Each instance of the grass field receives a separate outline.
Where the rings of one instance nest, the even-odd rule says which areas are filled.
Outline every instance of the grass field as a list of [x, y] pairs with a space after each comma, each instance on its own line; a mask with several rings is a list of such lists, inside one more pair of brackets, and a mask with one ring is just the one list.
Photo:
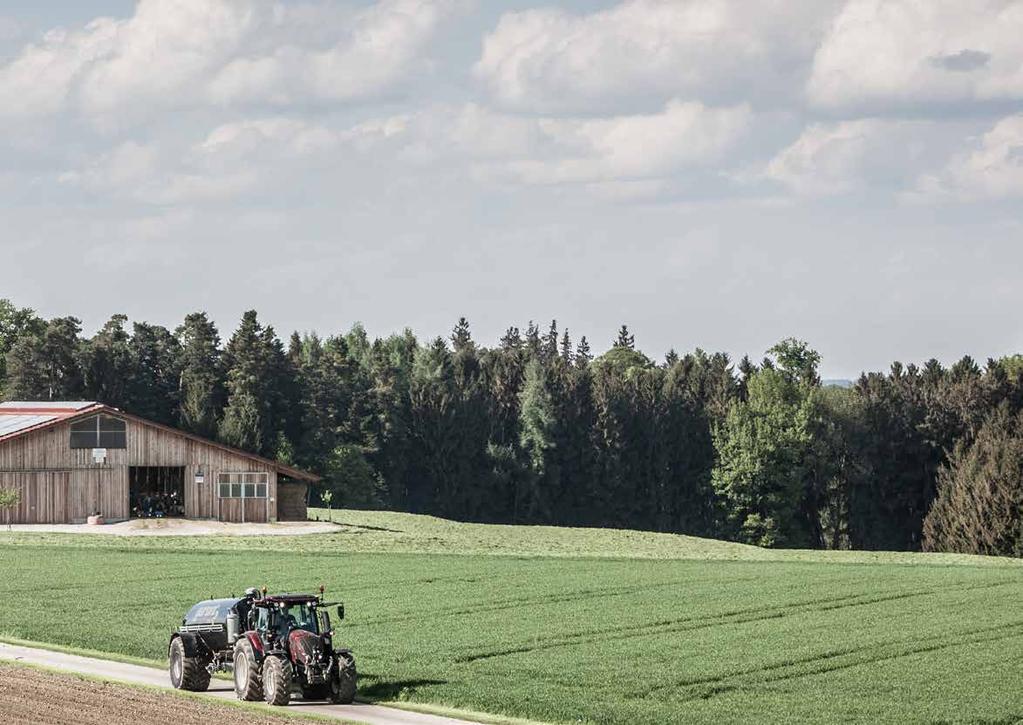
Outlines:
[[950, 556], [776, 552], [706, 540], [643, 533], [461, 525], [407, 514], [343, 513], [339, 533], [298, 538], [116, 539], [107, 537], [0, 533], [0, 634], [162, 661], [167, 633], [194, 600], [266, 583], [273, 589], [309, 589], [321, 582], [345, 600], [349, 616], [341, 632], [359, 657], [363, 696], [475, 710], [544, 721], [622, 723], [758, 721], [819, 722], [1014, 722], [1023, 718], [1023, 568], [1018, 561]]

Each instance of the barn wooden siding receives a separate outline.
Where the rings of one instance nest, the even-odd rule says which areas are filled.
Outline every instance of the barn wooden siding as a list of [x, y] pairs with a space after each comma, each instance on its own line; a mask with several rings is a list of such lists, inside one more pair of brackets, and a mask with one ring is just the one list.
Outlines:
[[[201, 441], [127, 418], [127, 449], [108, 449], [105, 464], [94, 464], [91, 449], [70, 449], [70, 422], [65, 422], [0, 443], [0, 487], [15, 488], [21, 491], [22, 502], [10, 518], [14, 523], [79, 523], [98, 510], [110, 522], [129, 518], [129, 468], [133, 466], [163, 466], [184, 467], [185, 517], [242, 521], [242, 500], [217, 498], [217, 473], [268, 472], [268, 499], [245, 501], [244, 521], [252, 522], [276, 521], [277, 473], [272, 466]], [[195, 477], [201, 465], [205, 482], [197, 485]]]

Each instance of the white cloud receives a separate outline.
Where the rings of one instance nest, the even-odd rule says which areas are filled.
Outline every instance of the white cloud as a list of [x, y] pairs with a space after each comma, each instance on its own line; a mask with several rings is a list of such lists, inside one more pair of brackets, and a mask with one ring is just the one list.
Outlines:
[[156, 147], [130, 141], [121, 144], [108, 153], [97, 158], [83, 170], [65, 172], [60, 177], [61, 183], [77, 185], [95, 191], [123, 188], [131, 188], [149, 179], [159, 168], [159, 153]]
[[339, 101], [367, 96], [400, 81], [405, 74], [413, 70], [417, 60], [444, 17], [460, 4], [451, 0], [382, 0], [352, 19], [344, 39], [323, 50], [297, 48], [290, 45], [277, 48], [269, 55], [238, 58], [223, 67], [210, 83], [209, 97], [218, 102], [269, 101], [280, 104], [306, 97]]
[[807, 90], [809, 99], [819, 106], [836, 108], [865, 105], [887, 108], [923, 103], [1009, 99], [1023, 99], [1023, 44], [1020, 40], [1023, 23], [1023, 0], [849, 0], [825, 37], [815, 57]]
[[705, 173], [728, 156], [749, 127], [751, 113], [746, 106], [719, 108], [672, 101], [660, 113], [602, 118], [531, 118], [498, 113], [475, 104], [435, 106], [413, 114], [386, 116], [346, 126], [277, 115], [223, 123], [192, 144], [166, 139], [152, 143], [125, 142], [79, 168], [61, 173], [62, 184], [109, 197], [156, 205], [236, 202], [241, 197], [267, 193], [290, 193], [305, 183], [317, 189], [340, 188], [372, 173], [398, 184], [444, 184], [452, 180], [518, 185], [577, 185], [591, 194], [620, 200], [647, 197], [663, 186], [659, 181], [692, 171]]
[[484, 41], [483, 53], [474, 70], [499, 101], [512, 107], [552, 111], [602, 109], [622, 98], [652, 98], [659, 103], [673, 97], [732, 100], [753, 95], [775, 103], [779, 94], [787, 96], [809, 66], [816, 43], [837, 6], [836, 0], [768, 0], [752, 3], [745, 0], [627, 0], [614, 7], [581, 16], [553, 8], [507, 13]]
[[859, 181], [858, 177], [867, 151], [881, 125], [877, 120], [860, 120], [831, 124], [815, 124], [806, 129], [795, 142], [783, 150], [768, 163], [765, 173], [767, 177], [784, 184], [798, 194], [811, 195], [826, 195], [840, 193], [851, 190]]
[[282, 104], [308, 100], [338, 102], [369, 96], [389, 88], [417, 70], [418, 60], [443, 18], [460, 5], [459, 0], [382, 0], [332, 26], [334, 36], [325, 42], [322, 31], [310, 40], [308, 7], [294, 9], [265, 0], [140, 0], [132, 17], [123, 20], [100, 18], [75, 31], [53, 30], [38, 43], [27, 46], [12, 61], [0, 67], [0, 116], [39, 116], [70, 108], [109, 122], [163, 108], [216, 103]]
[[558, 158], [533, 158], [511, 163], [509, 167], [520, 179], [528, 183], [568, 183], [638, 179], [666, 176], [688, 167], [701, 165], [720, 159], [738, 140], [748, 127], [751, 112], [746, 106], [718, 109], [708, 108], [699, 103], [671, 101], [661, 114], [633, 115], [599, 119], [547, 119], [539, 121], [539, 130], [561, 150]]
[[825, 196], [873, 191], [883, 194], [896, 193], [912, 184], [917, 175], [929, 166], [960, 138], [969, 124], [870, 118], [850, 121], [811, 124], [802, 133], [799, 138], [774, 156], [764, 169], [762, 176], [783, 184], [796, 194], [803, 196]]
[[453, 158], [469, 164], [473, 178], [537, 184], [584, 184], [632, 181], [670, 176], [686, 169], [705, 167], [726, 157], [749, 128], [751, 113], [747, 105], [711, 109], [699, 103], [671, 101], [661, 112], [600, 118], [554, 117], [529, 117], [506, 114], [471, 103], [460, 107], [440, 106], [404, 119], [396, 151], [401, 158], [418, 163], [449, 166]]
[[918, 186], [918, 197], [932, 200], [952, 198], [964, 201], [972, 201], [986, 199], [1002, 199], [1023, 197], [1023, 113], [1000, 120], [978, 140], [977, 147], [971, 152], [955, 156], [939, 174], [921, 176]]
[[162, 206], [239, 202], [239, 198], [269, 191], [280, 195], [329, 174], [345, 170], [356, 155], [375, 151], [390, 139], [404, 134], [406, 119], [400, 116], [368, 121], [344, 128], [337, 128], [296, 117], [279, 116], [248, 119], [221, 124], [196, 143], [166, 138], [149, 143], [125, 142], [76, 169], [66, 171], [58, 176], [62, 184], [112, 198]]
[[338, 143], [338, 135], [327, 127], [300, 119], [281, 117], [237, 121], [221, 125], [214, 129], [198, 147], [202, 153], [235, 159], [249, 157], [253, 154], [268, 149], [272, 150], [275, 155], [298, 156], [328, 151]]

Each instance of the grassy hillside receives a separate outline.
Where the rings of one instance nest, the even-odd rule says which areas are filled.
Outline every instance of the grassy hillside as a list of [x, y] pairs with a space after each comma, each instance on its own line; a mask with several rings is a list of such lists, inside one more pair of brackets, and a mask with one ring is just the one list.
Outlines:
[[455, 522], [430, 516], [378, 511], [331, 511], [311, 508], [309, 516], [339, 524], [335, 534], [262, 537], [236, 536], [167, 537], [163, 538], [11, 532], [0, 531], [0, 542], [44, 546], [96, 547], [126, 549], [259, 551], [276, 550], [323, 553], [422, 553], [427, 554], [578, 558], [674, 559], [862, 563], [889, 563], [930, 565], [1023, 566], [1023, 560], [953, 554], [928, 554], [897, 552], [839, 552], [768, 549], [699, 537], [628, 530], [478, 524]]
[[346, 601], [349, 616], [341, 637], [357, 651], [367, 697], [448, 706], [548, 721], [610, 723], [719, 722], [1011, 721], [1023, 715], [1023, 693], [1018, 686], [1023, 667], [1023, 571], [1017, 561], [917, 555], [839, 555], [808, 552], [773, 552], [707, 540], [639, 533], [466, 525], [398, 514], [345, 512], [338, 534], [285, 539], [116, 539], [109, 537], [0, 534], [0, 594], [5, 604], [0, 630], [5, 635], [162, 660], [168, 632], [192, 601], [261, 584], [280, 589], [310, 589], [321, 582]]

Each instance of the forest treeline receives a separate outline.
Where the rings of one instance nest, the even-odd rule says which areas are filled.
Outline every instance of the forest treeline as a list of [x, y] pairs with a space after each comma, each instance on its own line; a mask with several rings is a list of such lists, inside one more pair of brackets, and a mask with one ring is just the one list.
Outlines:
[[0, 300], [0, 385], [7, 400], [74, 399], [96, 400], [319, 473], [337, 506], [382, 507], [473, 521], [635, 528], [724, 538], [767, 546], [948, 551], [1023, 556], [1023, 357], [990, 360], [982, 367], [967, 356], [947, 369], [933, 359], [920, 367], [895, 362], [887, 373], [864, 373], [851, 388], [823, 387], [817, 372], [821, 357], [801, 340], [782, 340], [757, 362], [699, 350], [654, 361], [640, 351], [624, 325], [609, 350], [595, 357], [585, 336], [576, 342], [559, 326], [510, 328], [493, 349], [477, 345], [464, 318], [448, 337], [420, 343], [410, 331], [372, 340], [361, 326], [328, 338], [295, 333], [286, 342], [248, 311], [226, 343], [206, 313], [189, 314], [175, 331], [114, 315], [99, 332], [87, 339], [73, 316], [48, 320]]

